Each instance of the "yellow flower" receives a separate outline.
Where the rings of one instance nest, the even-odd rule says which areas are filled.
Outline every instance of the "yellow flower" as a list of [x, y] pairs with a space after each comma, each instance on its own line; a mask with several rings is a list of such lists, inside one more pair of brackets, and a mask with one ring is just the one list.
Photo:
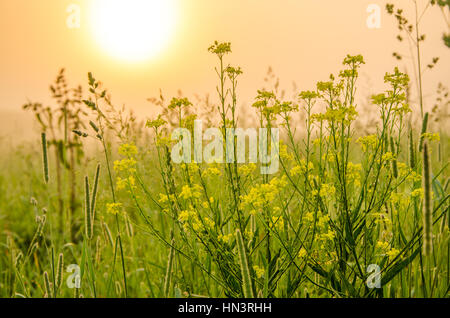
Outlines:
[[250, 164], [240, 166], [238, 169], [239, 174], [246, 176], [251, 174], [256, 169], [256, 165], [254, 163], [250, 163]]
[[136, 171], [135, 167], [136, 165], [136, 160], [132, 159], [122, 159], [122, 160], [114, 162], [114, 170], [117, 172], [122, 172], [135, 173]]
[[400, 251], [394, 248], [390, 249], [390, 250], [386, 252], [386, 256], [387, 256], [391, 259], [393, 259], [399, 255], [400, 253]]
[[347, 181], [349, 184], [353, 184], [354, 186], [359, 187], [360, 185], [360, 173], [362, 169], [362, 168], [361, 164], [355, 164], [351, 162], [349, 162], [347, 166], [347, 170], [346, 175]]
[[387, 153], [383, 154], [382, 159], [383, 162], [390, 161], [394, 159], [395, 158], [393, 154], [390, 152], [385, 152]]
[[213, 228], [215, 226], [215, 222], [208, 217], [207, 217], [203, 219], [205, 220], [204, 221], [206, 225], [210, 228]]
[[440, 137], [439, 133], [430, 133], [426, 132], [421, 135], [423, 139], [427, 139], [431, 141], [440, 141]]
[[321, 238], [324, 240], [328, 240], [332, 241], [335, 237], [335, 235], [334, 231], [330, 230], [326, 233], [321, 234]]
[[284, 221], [282, 216], [273, 216], [272, 219], [270, 226], [271, 228], [275, 227], [279, 232], [284, 230]]
[[159, 203], [164, 204], [168, 202], [168, 196], [166, 194], [160, 193], [159, 195], [160, 197], [158, 201]]
[[120, 213], [122, 209], [122, 203], [110, 203], [106, 205], [107, 211], [107, 212], [111, 214], [116, 215]]
[[320, 191], [320, 196], [324, 198], [328, 198], [335, 194], [336, 190], [334, 186], [330, 184], [322, 184]]
[[193, 198], [197, 198], [197, 199], [201, 197], [201, 192], [202, 188], [198, 185], [194, 185], [193, 187], [189, 187], [188, 185], [184, 185], [180, 194], [181, 197], [186, 200]]
[[229, 234], [225, 235], [220, 235], [218, 236], [218, 240], [226, 244], [228, 244], [230, 242], [233, 237], [233, 235], [232, 234]]
[[178, 220], [183, 223], [187, 222], [189, 220], [191, 213], [191, 212], [187, 210], [184, 210], [179, 213]]
[[373, 134], [374, 135], [370, 135], [363, 137], [359, 138], [357, 141], [357, 143], [361, 144], [362, 147], [364, 151], [366, 151], [370, 149], [374, 149], [376, 147], [377, 143], [377, 139], [378, 139], [377, 135]]
[[302, 247], [299, 251], [297, 255], [297, 257], [301, 259], [304, 258], [307, 254], [307, 253], [306, 249]]
[[317, 224], [319, 228], [320, 227], [323, 228], [327, 226], [330, 219], [328, 215], [324, 215], [326, 216], [320, 216]]
[[390, 250], [390, 244], [387, 242], [382, 241], [378, 241], [376, 244], [376, 248], [380, 250], [384, 253], [385, 253]]
[[280, 141], [279, 152], [280, 158], [287, 161], [291, 161], [293, 160], [293, 156], [292, 154], [288, 152], [288, 148], [287, 145], [286, 145]]
[[221, 171], [217, 168], [213, 167], [206, 169], [203, 174], [206, 176], [220, 176], [222, 175]]
[[414, 197], [423, 197], [423, 188], [419, 188], [417, 189], [416, 189], [411, 192], [411, 196]]
[[264, 276], [265, 272], [265, 270], [264, 269], [259, 267], [260, 266], [255, 265], [254, 267], [253, 265], [253, 268], [257, 277], [258, 278], [262, 278]]
[[119, 154], [125, 157], [131, 157], [135, 156], [138, 152], [137, 147], [133, 144], [122, 144], [119, 148], [118, 150]]

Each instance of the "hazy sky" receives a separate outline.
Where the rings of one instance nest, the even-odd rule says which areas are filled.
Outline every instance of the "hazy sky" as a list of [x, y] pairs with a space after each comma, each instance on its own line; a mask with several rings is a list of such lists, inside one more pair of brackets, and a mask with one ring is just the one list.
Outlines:
[[[393, 50], [409, 53], [406, 44], [400, 45], [395, 39], [395, 21], [383, 11], [386, 1], [366, 0], [174, 0], [174, 28], [166, 46], [159, 54], [145, 62], [129, 63], [113, 57], [96, 40], [90, 18], [92, 0], [0, 0], [0, 111], [20, 110], [27, 98], [34, 101], [50, 102], [48, 88], [61, 67], [65, 66], [70, 84], [86, 84], [86, 72], [90, 71], [102, 81], [112, 94], [114, 102], [119, 105], [125, 104], [140, 112], [150, 113], [150, 105], [145, 99], [159, 94], [160, 88], [168, 99], [180, 89], [190, 98], [195, 93], [203, 95], [209, 93], [213, 97], [215, 92], [216, 78], [213, 68], [216, 62], [215, 58], [207, 52], [207, 47], [215, 40], [232, 42], [233, 55], [229, 58], [230, 63], [242, 66], [244, 73], [240, 82], [240, 102], [250, 103], [258, 90], [264, 85], [263, 79], [270, 65], [281, 80], [281, 86], [290, 91], [293, 80], [301, 90], [314, 88], [317, 81], [326, 79], [330, 73], [339, 71], [342, 60], [347, 53], [364, 55], [367, 64], [360, 70], [364, 76], [360, 83], [374, 93], [383, 88], [383, 76], [386, 71], [391, 71], [397, 63], [392, 57]], [[446, 26], [439, 11], [433, 7], [424, 17], [422, 21], [427, 38], [423, 50], [426, 64], [434, 55], [442, 57], [438, 68], [425, 74], [425, 92], [431, 102], [438, 81], [449, 84], [450, 52], [443, 44], [441, 38]], [[382, 8], [381, 29], [369, 29], [366, 24], [369, 14], [366, 10], [370, 4], [378, 4]], [[81, 7], [81, 27], [73, 29], [67, 28], [66, 21], [69, 15], [66, 10], [71, 3]], [[407, 0], [390, 1], [412, 9], [413, 2]], [[405, 61], [398, 65], [402, 67], [409, 62]]]

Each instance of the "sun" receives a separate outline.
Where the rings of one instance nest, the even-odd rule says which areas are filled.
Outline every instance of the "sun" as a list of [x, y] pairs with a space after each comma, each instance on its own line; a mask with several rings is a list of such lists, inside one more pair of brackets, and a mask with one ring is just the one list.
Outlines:
[[175, 11], [174, 0], [92, 0], [91, 20], [92, 30], [96, 42], [106, 51], [111, 55], [122, 60], [133, 62], [145, 61], [160, 53], [168, 43], [173, 32], [175, 21]]

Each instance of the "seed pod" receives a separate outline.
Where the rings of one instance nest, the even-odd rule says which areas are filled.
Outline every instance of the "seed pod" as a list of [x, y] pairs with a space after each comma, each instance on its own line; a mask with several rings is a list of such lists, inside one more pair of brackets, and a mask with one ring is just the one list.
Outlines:
[[100, 236], [97, 236], [96, 245], [95, 261], [97, 265], [100, 263], [101, 259], [101, 243]]
[[49, 279], [48, 273], [46, 270], [44, 273], [44, 282], [45, 294], [44, 298], [51, 298], [52, 296], [51, 289], [51, 285]]
[[62, 253], [59, 254], [59, 255], [57, 267], [56, 282], [56, 288], [60, 288], [62, 284], [63, 276], [64, 258]]
[[431, 186], [431, 165], [430, 161], [428, 145], [426, 140], [423, 145], [423, 191], [424, 195], [423, 204], [423, 255], [426, 256], [431, 255], [432, 251], [432, 209]]
[[396, 179], [398, 176], [398, 172], [396, 156], [397, 151], [396, 153], [395, 145], [393, 137], [391, 137], [390, 140], [391, 151], [394, 157], [391, 163], [393, 172], [393, 175]]
[[254, 297], [251, 278], [248, 263], [247, 255], [245, 250], [243, 238], [241, 233], [239, 229], [237, 229], [236, 232], [236, 237], [238, 249], [240, 265], [241, 265], [241, 272], [243, 284], [242, 288], [244, 293], [244, 297], [247, 298], [254, 298]]
[[38, 237], [42, 236], [43, 234], [43, 230], [45, 226], [46, 222], [46, 215], [44, 215], [40, 217], [38, 227], [37, 232], [36, 232]]
[[429, 112], [425, 113], [422, 124], [422, 128], [420, 137], [419, 146], [419, 152], [422, 152], [423, 149], [424, 137], [423, 135], [427, 132], [427, 128], [428, 122]]
[[79, 131], [80, 130], [73, 130], [72, 132], [74, 133], [80, 137], [81, 137], [85, 138], [89, 136], [87, 133]]
[[413, 137], [413, 133], [412, 128], [410, 128], [409, 135], [409, 157], [410, 167], [413, 171], [415, 167], [415, 147]]
[[98, 164], [96, 170], [96, 172], [94, 182], [94, 186], [93, 188], [91, 201], [90, 208], [91, 218], [93, 224], [95, 221], [95, 209], [96, 199], [97, 195], [99, 178], [100, 170], [100, 164]]
[[99, 133], [99, 129], [94, 122], [90, 121], [89, 122], [90, 126], [93, 128], [96, 133]]
[[173, 265], [173, 261], [175, 253], [174, 247], [175, 241], [173, 238], [171, 242], [171, 247], [168, 259], [168, 262], [166, 270], [165, 280], [163, 293], [165, 298], [168, 298], [169, 296], [171, 281], [172, 271]]
[[89, 186], [89, 181], [87, 175], [85, 178], [85, 233], [87, 238], [90, 239], [92, 238], [92, 222], [90, 209]]
[[128, 237], [133, 237], [134, 233], [133, 227], [132, 225], [129, 217], [128, 214], [125, 214], [125, 218], [126, 230]]
[[104, 233], [105, 239], [109, 242], [112, 247], [114, 246], [114, 241], [110, 230], [108, 226], [105, 222], [102, 222], [102, 225]]
[[48, 157], [47, 144], [46, 133], [42, 133], [41, 136], [42, 150], [43, 160], [43, 164], [44, 180], [46, 184], [48, 183], [49, 179]]

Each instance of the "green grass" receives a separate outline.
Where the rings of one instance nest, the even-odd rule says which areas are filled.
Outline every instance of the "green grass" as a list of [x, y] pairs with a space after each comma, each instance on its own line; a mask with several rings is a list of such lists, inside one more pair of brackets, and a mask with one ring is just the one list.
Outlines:
[[[353, 128], [359, 114], [355, 99], [359, 66], [364, 63], [362, 56], [346, 56], [341, 74], [318, 84], [315, 91], [299, 92], [297, 100], [282, 100], [273, 92], [259, 90], [253, 106], [259, 117], [259, 127], [279, 127], [284, 140], [280, 146], [280, 169], [275, 175], [262, 175], [255, 164], [174, 164], [170, 158], [172, 128], [179, 127], [193, 130], [194, 106], [186, 99], [161, 100], [163, 111], [159, 117], [144, 124], [114, 108], [107, 93], [90, 72], [88, 78], [89, 92], [65, 89], [64, 73], [60, 73], [52, 89], [58, 107], [49, 110], [38, 104], [29, 104], [24, 108], [32, 110], [46, 135], [46, 147], [42, 147], [38, 135], [32, 147], [18, 147], [2, 159], [0, 181], [0, 297], [398, 297], [448, 297], [450, 285], [448, 163], [446, 152], [450, 137], [435, 134], [430, 124], [424, 124], [421, 132], [411, 127], [412, 111], [406, 99], [409, 77], [397, 69], [385, 75], [386, 91], [372, 98], [373, 110], [380, 114], [373, 135], [362, 135]], [[216, 43], [208, 50], [218, 57], [217, 117], [221, 128], [237, 127], [237, 83], [242, 70], [226, 65], [226, 57], [231, 51], [230, 43]], [[371, 273], [366, 270], [372, 263], [380, 267], [381, 289], [369, 288], [367, 282]], [[80, 267], [81, 289], [70, 289], [66, 281], [75, 277], [66, 269], [71, 263]], [[305, 120], [301, 127], [293, 128], [292, 118], [301, 114]], [[47, 164], [42, 167], [43, 148]], [[423, 173], [423, 158], [429, 163]]]

